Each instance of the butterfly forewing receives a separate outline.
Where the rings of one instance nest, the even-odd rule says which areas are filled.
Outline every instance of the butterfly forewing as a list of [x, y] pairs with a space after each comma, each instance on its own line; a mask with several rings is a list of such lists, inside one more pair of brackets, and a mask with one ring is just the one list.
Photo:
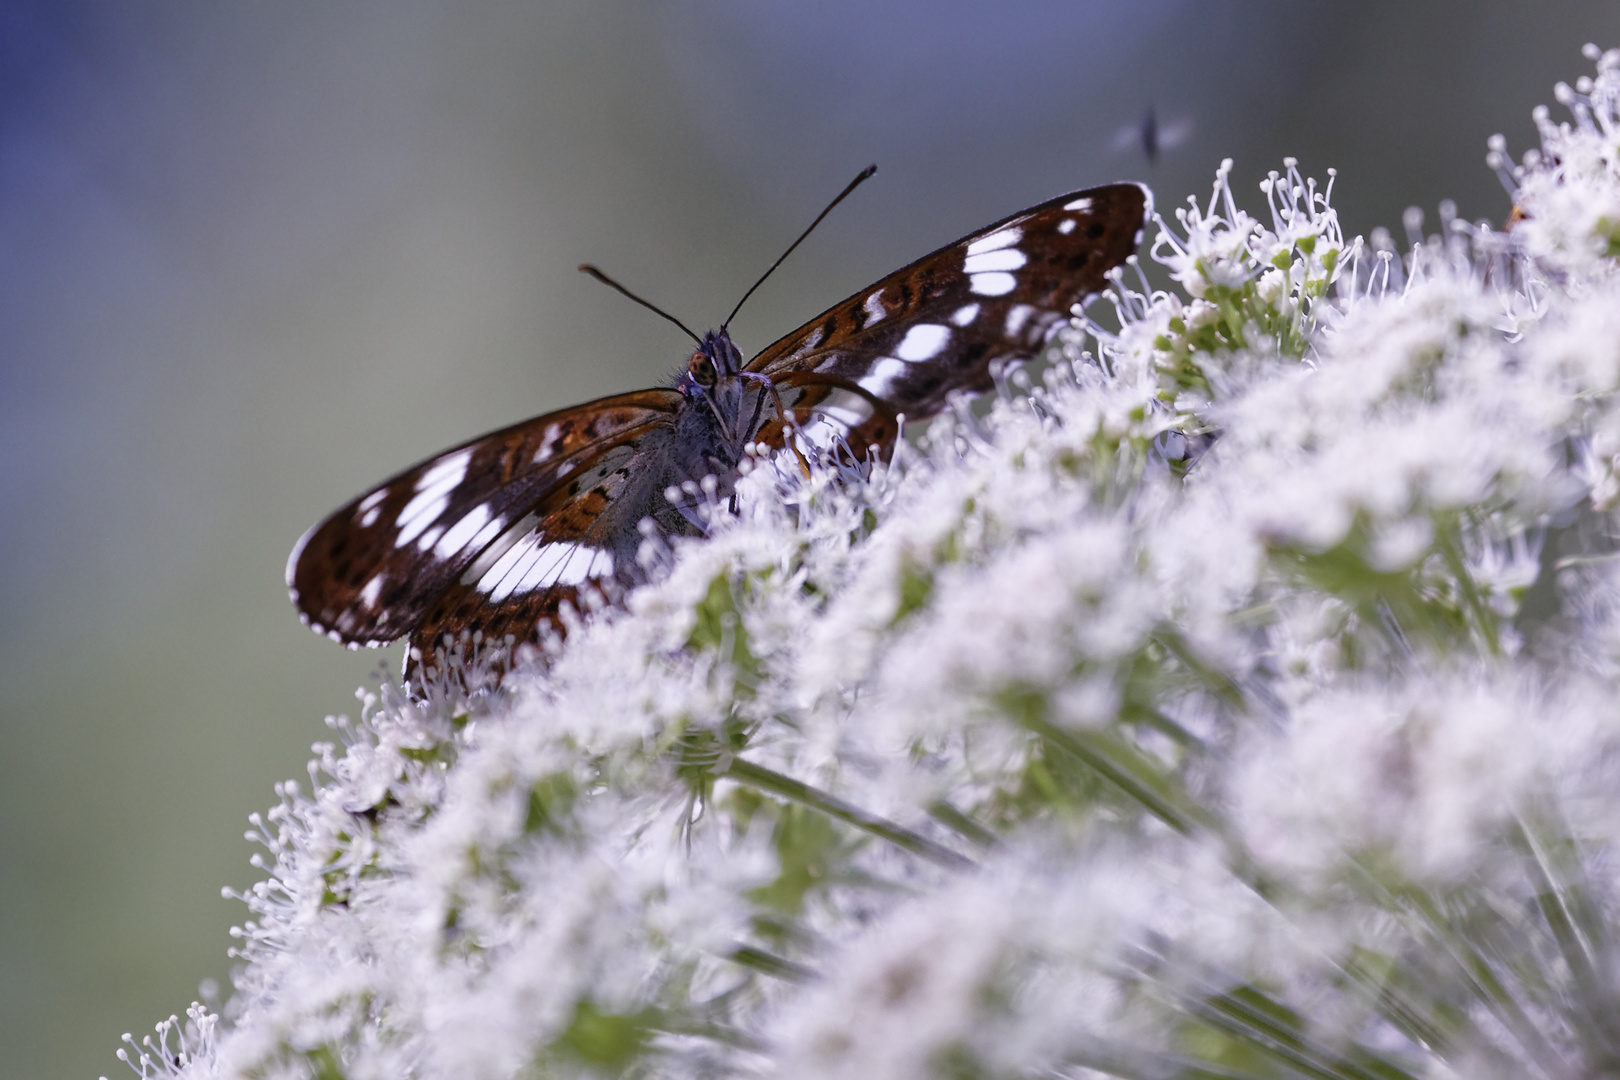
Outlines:
[[[952, 391], [981, 392], [992, 388], [994, 363], [1031, 359], [1077, 303], [1106, 287], [1106, 272], [1123, 263], [1137, 248], [1148, 207], [1146, 190], [1136, 184], [1117, 184], [1064, 195], [994, 223], [895, 272], [825, 312], [758, 354], [747, 367], [787, 387], [799, 372], [831, 377], [814, 388], [806, 386], [796, 410], [824, 414], [858, 453], [890, 436], [893, 412], [921, 420], [940, 412]], [[762, 433], [763, 440], [777, 445], [781, 439], [779, 423]], [[831, 380], [840, 380], [866, 393], [837, 389]]]
[[345, 644], [385, 644], [413, 632], [436, 599], [472, 563], [510, 533], [543, 497], [603, 450], [668, 425], [681, 399], [673, 390], [657, 389], [616, 396], [537, 417], [473, 440], [416, 465], [341, 508], [305, 535], [288, 559], [287, 584], [303, 617], [320, 631]]

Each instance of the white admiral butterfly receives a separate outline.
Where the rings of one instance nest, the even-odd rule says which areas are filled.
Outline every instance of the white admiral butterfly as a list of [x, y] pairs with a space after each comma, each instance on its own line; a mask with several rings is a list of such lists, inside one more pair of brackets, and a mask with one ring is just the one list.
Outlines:
[[[843, 442], [857, 459], [891, 450], [900, 415], [919, 421], [939, 413], [952, 391], [982, 392], [993, 387], [993, 367], [1032, 358], [1078, 303], [1105, 287], [1107, 273], [1135, 252], [1150, 204], [1144, 187], [1117, 184], [1069, 193], [1010, 216], [911, 263], [811, 320], [744, 363], [724, 324], [701, 339], [674, 385], [612, 396], [532, 418], [435, 455], [355, 499], [306, 533], [291, 553], [286, 573], [290, 593], [306, 624], [349, 647], [385, 645], [409, 634], [412, 655], [433, 659], [446, 640], [529, 642], [547, 625], [560, 628], [560, 609], [592, 591], [614, 598], [644, 577], [636, 558], [644, 527], [668, 536], [702, 534], [693, 506], [667, 498], [712, 475], [718, 499], [727, 497], [749, 444], [791, 449], [804, 462], [794, 437], [825, 445]], [[651, 308], [593, 267], [581, 268]], [[821, 216], [874, 171], [871, 167], [854, 180]]]

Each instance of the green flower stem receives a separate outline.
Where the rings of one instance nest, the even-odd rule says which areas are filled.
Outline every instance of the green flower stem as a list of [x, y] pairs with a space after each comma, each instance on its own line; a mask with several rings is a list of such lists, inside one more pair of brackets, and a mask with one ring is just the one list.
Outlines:
[[969, 869], [975, 866], [973, 861], [947, 848], [876, 815], [867, 812], [818, 789], [764, 767], [736, 757], [716, 768], [715, 774], [806, 806], [896, 845], [906, 851], [950, 869]]

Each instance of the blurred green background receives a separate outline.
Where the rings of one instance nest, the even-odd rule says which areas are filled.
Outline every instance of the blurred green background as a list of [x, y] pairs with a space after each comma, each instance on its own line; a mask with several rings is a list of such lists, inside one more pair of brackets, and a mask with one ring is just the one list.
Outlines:
[[[1121, 178], [1147, 179], [1164, 208], [1205, 192], [1221, 156], [1237, 157], [1234, 186], [1258, 210], [1255, 182], [1290, 153], [1315, 176], [1340, 168], [1337, 202], [1349, 231], [1398, 226], [1403, 208], [1455, 198], [1464, 217], [1502, 220], [1509, 201], [1483, 162], [1488, 135], [1503, 131], [1515, 156], [1534, 143], [1530, 109], [1588, 70], [1581, 44], [1620, 45], [1620, 6], [1609, 2], [1065, 2], [642, 0], [534, 3], [5, 2], [0, 13], [0, 893], [0, 1074], [21, 1077], [122, 1075], [117, 1038], [185, 1008], [203, 979], [227, 980], [228, 927], [246, 914], [218, 890], [251, 882], [246, 815], [271, 804], [275, 780], [303, 776], [309, 746], [379, 663], [379, 653], [349, 654], [299, 626], [281, 583], [285, 555], [305, 527], [371, 482], [451, 442], [576, 400], [651, 384], [685, 358], [679, 333], [573, 270], [590, 259], [698, 327], [712, 324], [847, 179], [872, 160], [881, 170], [752, 301], [734, 328], [748, 352], [889, 270], [998, 216], [1065, 190]], [[1187, 136], [1151, 166], [1130, 134], [1148, 107]]]

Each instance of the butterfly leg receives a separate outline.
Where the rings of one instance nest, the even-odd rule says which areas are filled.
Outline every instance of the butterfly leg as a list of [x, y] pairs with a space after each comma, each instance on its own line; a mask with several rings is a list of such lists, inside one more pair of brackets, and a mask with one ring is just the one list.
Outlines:
[[[899, 413], [890, 403], [853, 381], [839, 376], [812, 372], [790, 372], [775, 379], [780, 387], [795, 388], [811, 395], [811, 409], [826, 399], [830, 391], [843, 391], [860, 398], [872, 408], [872, 416], [851, 433], [854, 437], [851, 452], [858, 460], [863, 452], [856, 448], [875, 443], [881, 445], [897, 437], [899, 429]], [[819, 394], [808, 388], [820, 388]]]
[[[784, 442], [794, 454], [798, 462], [802, 475], [808, 480], [811, 475], [809, 463], [793, 437], [792, 428], [796, 426], [792, 420], [792, 416], [784, 406], [777, 387], [771, 378], [762, 374], [743, 371], [739, 376], [752, 382], [761, 383], [769, 393], [774, 403], [778, 416], [789, 430]], [[764, 400], [762, 396], [757, 402], [748, 430], [753, 433], [756, 429]]]

